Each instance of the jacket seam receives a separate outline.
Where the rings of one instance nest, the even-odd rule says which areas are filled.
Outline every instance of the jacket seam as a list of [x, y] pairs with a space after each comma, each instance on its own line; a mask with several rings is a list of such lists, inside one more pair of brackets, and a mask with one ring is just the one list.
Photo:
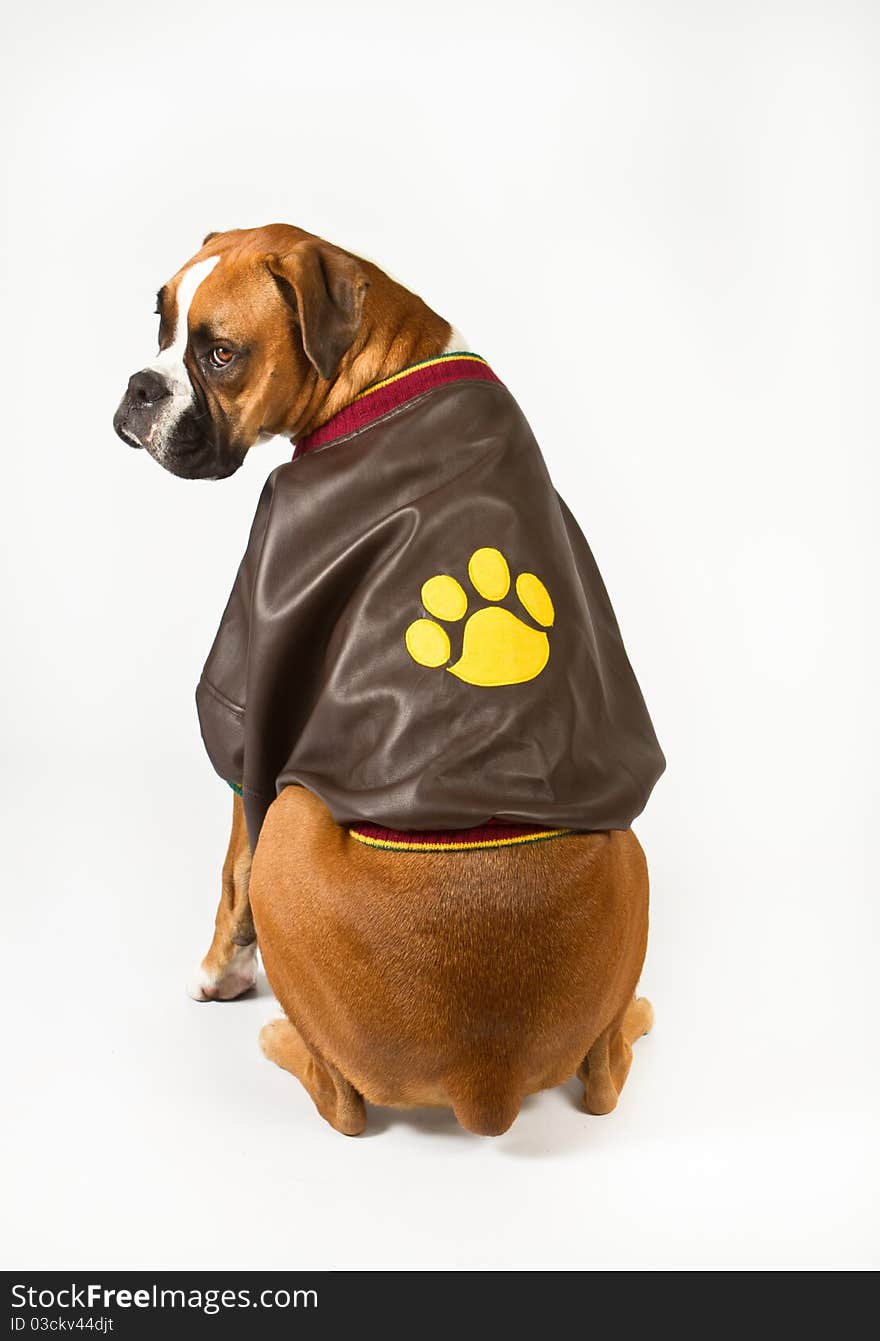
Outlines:
[[235, 703], [226, 696], [203, 675], [200, 681], [201, 686], [205, 688], [223, 706], [233, 713], [239, 716], [243, 715], [245, 711], [244, 707]]

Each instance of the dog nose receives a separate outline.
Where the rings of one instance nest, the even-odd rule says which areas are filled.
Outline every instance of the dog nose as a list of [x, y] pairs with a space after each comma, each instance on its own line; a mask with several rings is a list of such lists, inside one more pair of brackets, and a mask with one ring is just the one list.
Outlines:
[[133, 375], [130, 379], [128, 385], [128, 396], [131, 402], [140, 406], [152, 405], [170, 395], [170, 389], [164, 378], [154, 371], [146, 369]]

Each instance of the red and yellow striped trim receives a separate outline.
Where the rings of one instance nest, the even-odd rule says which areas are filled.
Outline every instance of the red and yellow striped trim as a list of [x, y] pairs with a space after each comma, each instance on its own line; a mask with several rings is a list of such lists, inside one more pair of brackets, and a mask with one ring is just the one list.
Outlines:
[[499, 381], [484, 359], [472, 352], [445, 354], [417, 363], [361, 391], [352, 401], [314, 432], [299, 440], [294, 451], [294, 459], [330, 442], [359, 431], [415, 397], [441, 386], [462, 380]]
[[499, 836], [491, 836], [491, 830], [474, 831], [480, 835], [463, 839], [462, 834], [469, 831], [454, 830], [445, 835], [441, 833], [416, 833], [393, 835], [393, 831], [386, 831], [387, 837], [373, 826], [361, 825], [349, 827], [349, 834], [359, 842], [371, 847], [394, 851], [440, 852], [471, 850], [481, 848], [497, 848], [549, 840], [571, 834], [572, 830], [566, 828], [546, 829], [522, 826], [522, 831], [507, 833], [499, 828]]
[[480, 356], [470, 353], [452, 353], [437, 356], [431, 359], [422, 361], [384, 379], [367, 388], [355, 397], [355, 401], [360, 401], [384, 388], [409, 377], [414, 373], [420, 370], [434, 367], [447, 366], [464, 361], [476, 363], [488, 368], [487, 362]]

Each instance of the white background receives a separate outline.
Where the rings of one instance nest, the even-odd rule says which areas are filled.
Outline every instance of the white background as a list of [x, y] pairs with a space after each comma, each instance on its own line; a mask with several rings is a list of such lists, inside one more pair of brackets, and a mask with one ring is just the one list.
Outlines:
[[[876, 871], [876, 649], [878, 13], [870, 3], [543, 3], [345, 4], [77, 4], [31, 0], [5, 19], [9, 190], [3, 258], [3, 915], [5, 1267], [862, 1268], [877, 1264]], [[212, 229], [289, 220], [380, 261], [461, 328], [518, 397], [601, 565], [670, 766], [637, 827], [653, 870], [652, 938], [642, 986], [658, 1011], [615, 1116], [593, 1119], [578, 1112], [576, 1084], [530, 1099], [510, 1133], [492, 1142], [460, 1132], [450, 1115], [372, 1113], [367, 1136], [345, 1140], [322, 1123], [299, 1084], [261, 1059], [255, 1039], [274, 1006], [266, 988], [241, 1004], [196, 1006], [182, 990], [210, 935], [231, 801], [200, 747], [192, 693], [244, 545], [262, 479], [288, 453], [283, 443], [258, 449], [228, 483], [180, 482], [114, 438], [110, 419], [128, 376], [154, 353], [153, 294]]]

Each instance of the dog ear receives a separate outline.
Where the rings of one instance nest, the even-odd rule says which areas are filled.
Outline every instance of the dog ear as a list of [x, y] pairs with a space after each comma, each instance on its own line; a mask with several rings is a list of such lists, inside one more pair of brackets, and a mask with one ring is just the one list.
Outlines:
[[214, 231], [208, 233], [203, 239], [202, 243], [202, 247], [215, 238], [221, 235], [219, 231]]
[[350, 347], [360, 326], [365, 292], [369, 283], [366, 275], [355, 259], [338, 249], [321, 241], [308, 239], [301, 242], [285, 255], [267, 257], [267, 264], [281, 292], [296, 312], [305, 353], [322, 378], [329, 380], [337, 370], [341, 358]]

